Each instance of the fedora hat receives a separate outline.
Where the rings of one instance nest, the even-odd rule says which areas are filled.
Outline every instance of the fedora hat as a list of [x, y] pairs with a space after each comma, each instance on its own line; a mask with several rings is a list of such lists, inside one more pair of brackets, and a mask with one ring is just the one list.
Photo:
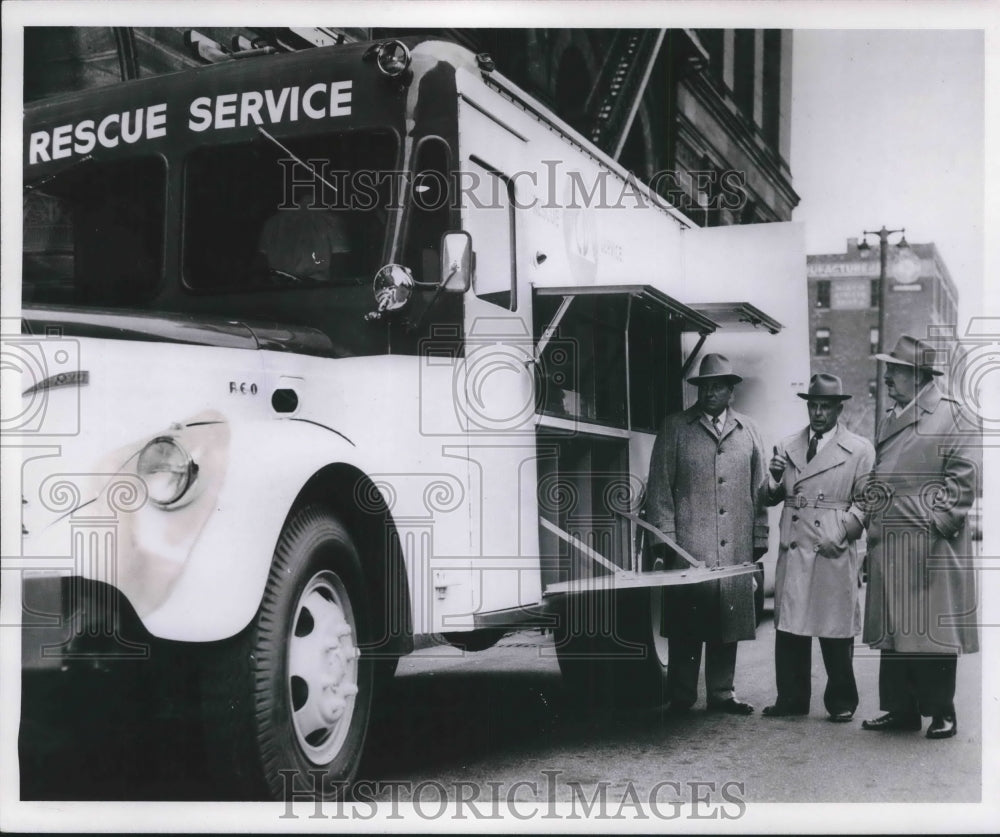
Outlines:
[[841, 379], [836, 375], [825, 373], [817, 373], [811, 377], [807, 393], [797, 393], [798, 397], [808, 400], [813, 399], [819, 399], [841, 401], [852, 398], [851, 394], [843, 394]]
[[702, 358], [699, 369], [699, 374], [688, 378], [687, 381], [692, 384], [698, 384], [704, 381], [716, 379], [727, 379], [736, 384], [744, 379], [734, 372], [728, 358], [720, 354], [709, 353]]
[[943, 371], [934, 367], [936, 360], [936, 351], [930, 344], [907, 335], [902, 335], [898, 340], [892, 352], [888, 354], [876, 354], [875, 358], [887, 363], [929, 370], [934, 375], [942, 375]]

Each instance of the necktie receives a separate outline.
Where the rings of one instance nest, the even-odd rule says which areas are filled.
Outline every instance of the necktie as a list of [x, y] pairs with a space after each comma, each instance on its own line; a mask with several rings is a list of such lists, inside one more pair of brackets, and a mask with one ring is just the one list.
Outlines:
[[715, 416], [712, 420], [713, 425], [715, 429], [717, 435], [721, 437], [722, 431], [722, 423], [719, 416]]
[[816, 454], [818, 441], [821, 439], [823, 434], [817, 433], [812, 436], [808, 446], [806, 457], [807, 463], [811, 461]]

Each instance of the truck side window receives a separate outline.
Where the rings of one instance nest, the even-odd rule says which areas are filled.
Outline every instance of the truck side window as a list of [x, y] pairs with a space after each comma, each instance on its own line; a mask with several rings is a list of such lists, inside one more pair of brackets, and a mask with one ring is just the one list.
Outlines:
[[449, 223], [450, 210], [454, 202], [448, 173], [450, 169], [450, 153], [447, 143], [441, 138], [432, 136], [421, 139], [417, 146], [415, 167], [411, 185], [406, 235], [405, 262], [411, 269], [419, 282], [437, 283], [440, 261], [440, 242], [442, 234], [452, 227]]
[[501, 173], [472, 158], [463, 181], [463, 226], [471, 233], [476, 256], [473, 285], [476, 296], [510, 310], [517, 310], [516, 276], [515, 221], [511, 181]]

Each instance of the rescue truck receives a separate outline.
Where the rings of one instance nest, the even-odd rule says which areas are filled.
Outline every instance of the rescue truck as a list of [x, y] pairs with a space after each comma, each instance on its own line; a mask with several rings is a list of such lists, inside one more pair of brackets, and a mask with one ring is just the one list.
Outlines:
[[[92, 660], [195, 660], [207, 739], [216, 766], [246, 797], [279, 799], [291, 774], [331, 795], [354, 779], [374, 710], [400, 656], [434, 641], [476, 652], [521, 627], [549, 629], [567, 686], [584, 698], [660, 701], [667, 659], [661, 623], [664, 586], [757, 573], [754, 564], [718, 568], [710, 556], [690, 556], [641, 517], [643, 488], [656, 431], [666, 413], [689, 406], [697, 393], [685, 382], [705, 347], [730, 357], [744, 378], [735, 407], [757, 418], [768, 442], [802, 422], [785, 408], [808, 378], [805, 259], [800, 228], [788, 223], [702, 228], [511, 82], [484, 56], [440, 40], [416, 37], [249, 58], [47, 99], [25, 107], [22, 333], [8, 342], [24, 360], [23, 409], [5, 435], [22, 449], [23, 671], [54, 670]], [[685, 571], [651, 567], [643, 542], [665, 542], [688, 560]]]

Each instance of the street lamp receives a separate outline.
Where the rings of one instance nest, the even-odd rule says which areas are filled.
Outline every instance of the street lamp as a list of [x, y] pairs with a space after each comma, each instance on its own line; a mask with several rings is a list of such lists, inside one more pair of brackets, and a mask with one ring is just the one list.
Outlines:
[[[889, 230], [883, 225], [879, 231], [863, 231], [861, 243], [858, 249], [865, 252], [870, 249], [866, 239], [867, 235], [877, 235], [879, 239], [880, 263], [877, 338], [877, 354], [885, 353], [885, 335], [886, 305], [888, 297], [887, 265], [888, 259], [888, 242], [889, 236], [898, 233], [902, 233], [902, 237], [896, 246], [905, 250], [909, 250], [909, 246], [905, 238], [905, 228], [894, 230]], [[883, 382], [878, 378], [878, 363], [876, 360], [876, 407], [875, 418], [876, 432], [885, 410], [885, 398]]]

